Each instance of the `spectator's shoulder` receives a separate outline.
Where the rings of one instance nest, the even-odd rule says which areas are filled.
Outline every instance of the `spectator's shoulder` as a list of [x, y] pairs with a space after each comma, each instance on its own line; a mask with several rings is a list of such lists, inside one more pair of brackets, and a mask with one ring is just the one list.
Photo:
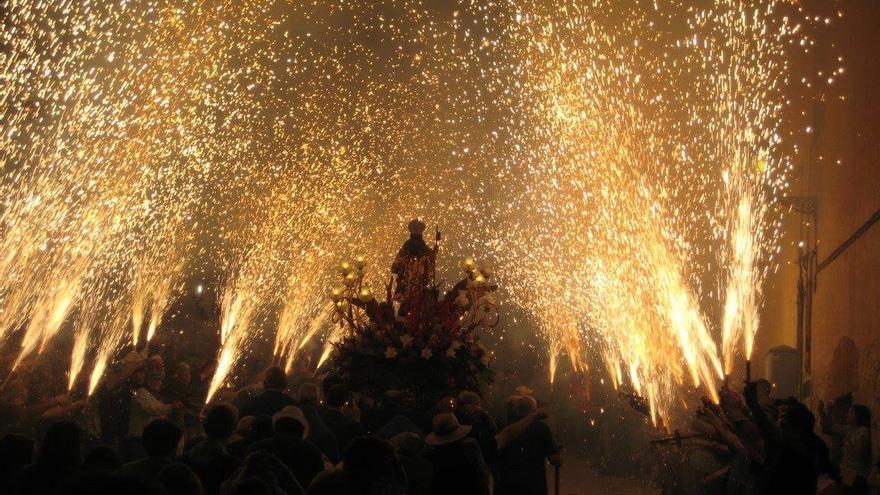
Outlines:
[[310, 484], [307, 493], [316, 495], [346, 493], [348, 492], [349, 485], [349, 481], [344, 471], [340, 469], [325, 471], [317, 474]]

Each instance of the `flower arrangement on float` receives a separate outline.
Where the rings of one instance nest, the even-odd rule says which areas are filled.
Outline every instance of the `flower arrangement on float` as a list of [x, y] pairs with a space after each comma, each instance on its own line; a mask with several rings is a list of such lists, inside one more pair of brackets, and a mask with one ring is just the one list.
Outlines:
[[[385, 299], [380, 301], [365, 280], [368, 263], [362, 255], [339, 265], [338, 272], [342, 279], [342, 286], [330, 290], [328, 295], [334, 306], [333, 322], [343, 328], [342, 336], [336, 341], [327, 365], [328, 379], [345, 384], [353, 390], [376, 396], [391, 391], [398, 391], [419, 405], [429, 407], [442, 397], [464, 390], [477, 390], [492, 382], [494, 376], [490, 366], [493, 355], [480, 342], [480, 333], [498, 325], [496, 285], [490, 282], [493, 274], [490, 265], [479, 266], [470, 256], [460, 263], [465, 275], [447, 291], [441, 292], [439, 285], [433, 283], [433, 257], [420, 265], [419, 259], [406, 259], [401, 263], [399, 253], [389, 282], [385, 287]], [[409, 273], [414, 265], [421, 277], [415, 284]]]

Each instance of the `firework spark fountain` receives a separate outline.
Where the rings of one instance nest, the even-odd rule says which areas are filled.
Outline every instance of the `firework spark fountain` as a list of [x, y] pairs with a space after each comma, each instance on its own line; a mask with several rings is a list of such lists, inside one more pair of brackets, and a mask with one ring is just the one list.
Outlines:
[[[1, 138], [4, 201], [0, 245], [0, 343], [22, 334], [19, 362], [38, 353], [69, 326], [74, 334], [69, 387], [90, 361], [90, 393], [123, 347], [144, 345], [157, 333], [195, 258], [207, 257], [221, 274], [218, 366], [208, 397], [234, 382], [236, 367], [268, 330], [274, 343], [271, 358], [291, 369], [306, 341], [323, 340], [325, 353], [334, 338], [324, 297], [333, 276], [331, 266], [357, 253], [383, 267], [399, 241], [399, 225], [417, 215], [443, 226], [448, 261], [487, 250], [513, 303], [529, 310], [548, 342], [551, 377], [564, 353], [575, 370], [586, 370], [588, 346], [601, 353], [614, 383], [647, 395], [654, 417], [667, 415], [680, 387], [702, 386], [709, 395], [739, 353], [750, 356], [758, 323], [762, 283], [773, 256], [776, 223], [770, 206], [783, 188], [786, 164], [777, 135], [786, 68], [783, 44], [799, 28], [781, 15], [782, 1], [713, 0], [656, 2], [642, 9], [609, 0], [585, 2], [463, 2], [460, 8], [415, 0], [391, 3], [63, 0], [44, 7], [10, 1], [0, 61], [3, 120]], [[370, 271], [366, 279], [372, 288], [384, 287], [383, 274]], [[719, 279], [720, 291], [704, 291], [708, 279]]]

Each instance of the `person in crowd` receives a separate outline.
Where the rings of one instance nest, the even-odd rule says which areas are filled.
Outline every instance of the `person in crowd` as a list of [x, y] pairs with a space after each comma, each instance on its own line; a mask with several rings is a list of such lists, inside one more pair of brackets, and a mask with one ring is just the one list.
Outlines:
[[202, 424], [205, 437], [195, 442], [187, 451], [186, 457], [198, 461], [204, 461], [218, 454], [228, 453], [226, 444], [235, 432], [238, 421], [236, 409], [229, 403], [218, 403], [209, 407], [206, 412]]
[[241, 416], [251, 416], [264, 415], [271, 416], [280, 411], [285, 407], [291, 405], [296, 405], [296, 401], [284, 392], [287, 386], [287, 377], [283, 369], [276, 366], [267, 369], [264, 374], [263, 383], [263, 391], [248, 401], [241, 407]]
[[139, 459], [143, 457], [142, 433], [146, 425], [154, 419], [164, 418], [173, 419], [182, 409], [181, 403], [166, 404], [159, 399], [164, 377], [164, 364], [160, 356], [153, 356], [144, 363], [144, 381], [143, 386], [136, 388], [131, 395], [130, 419], [127, 432], [128, 436], [126, 443], [127, 447], [125, 455], [128, 461]]
[[279, 495], [279, 489], [258, 477], [252, 476], [242, 480], [237, 480], [233, 483], [229, 483], [229, 487], [225, 490], [224, 495]]
[[194, 472], [186, 464], [175, 462], [166, 466], [155, 476], [169, 495], [205, 495], [205, 491], [200, 480]]
[[321, 400], [320, 387], [316, 384], [311, 382], [307, 382], [301, 384], [298, 390], [298, 398], [300, 407], [307, 405], [314, 407], [319, 407], [321, 404]]
[[83, 464], [83, 471], [97, 475], [102, 475], [115, 473], [121, 470], [123, 466], [121, 459], [114, 449], [105, 445], [98, 445], [89, 450], [85, 457]]
[[[497, 494], [546, 494], [548, 489], [545, 466], [546, 461], [558, 466], [562, 464], [561, 449], [556, 443], [546, 422], [538, 420], [531, 423], [526, 430], [508, 445], [499, 450], [496, 471], [497, 479], [495, 485]], [[518, 395], [508, 400], [512, 416], [507, 419], [511, 423], [519, 421], [534, 414], [538, 409], [536, 400], [531, 395]]]
[[271, 453], [287, 466], [301, 486], [308, 487], [317, 474], [324, 470], [325, 465], [320, 450], [312, 444], [304, 439], [309, 433], [309, 425], [300, 409], [295, 406], [288, 406], [273, 416], [273, 427], [274, 435], [270, 438], [253, 443], [249, 449], [249, 453], [263, 451]]
[[80, 472], [82, 459], [81, 454], [83, 439], [83, 434], [79, 426], [74, 423], [66, 421], [61, 421], [50, 426], [47, 430], [40, 445], [36, 460], [33, 464], [23, 467], [20, 473], [17, 488], [11, 492], [23, 495], [51, 493], [63, 483], [67, 482], [76, 477]]
[[309, 495], [349, 495], [372, 494], [402, 495], [407, 493], [406, 476], [391, 444], [373, 435], [366, 435], [353, 439], [344, 453], [340, 469], [321, 473], [309, 486]]
[[120, 494], [131, 495], [166, 495], [165, 491], [156, 480], [143, 478], [122, 472], [97, 475], [91, 474], [84, 474], [73, 479], [58, 488], [57, 493], [62, 493], [66, 495], [116, 495]]
[[270, 437], [273, 435], [272, 418], [268, 416], [262, 415], [260, 416], [246, 416], [241, 418], [236, 429], [236, 433], [232, 439], [227, 443], [227, 451], [235, 457], [241, 459], [245, 458], [247, 451], [251, 444]]
[[221, 484], [231, 476], [239, 467], [240, 461], [228, 453], [227, 443], [233, 434], [237, 424], [237, 412], [232, 404], [220, 403], [211, 406], [206, 412], [202, 425], [205, 433], [205, 438], [194, 445], [182, 455], [182, 460], [190, 466], [200, 479], [206, 493], [210, 495], [219, 493]]
[[425, 495], [429, 493], [433, 476], [433, 464], [424, 458], [425, 446], [425, 440], [419, 435], [412, 432], [403, 432], [391, 438], [390, 443], [394, 449], [407, 476], [408, 495]]
[[772, 391], [772, 384], [767, 380], [762, 378], [755, 381], [756, 385], [758, 398], [757, 399], [760, 406], [771, 421], [777, 421], [779, 413], [776, 401], [771, 397]]
[[817, 466], [817, 486], [816, 495], [843, 495], [846, 493], [845, 488], [840, 481], [840, 475], [838, 467], [830, 460], [830, 456], [821, 460]]
[[353, 401], [350, 391], [342, 385], [337, 384], [330, 387], [326, 395], [326, 404], [320, 411], [320, 418], [333, 433], [337, 441], [338, 448], [344, 452], [350, 442], [355, 438], [363, 435], [365, 431], [360, 422], [360, 412], [357, 404]]
[[[827, 404], [823, 401], [819, 401], [818, 410], [821, 429], [828, 442], [832, 462], [839, 464], [841, 457], [844, 438], [850, 406], [853, 405], [853, 397], [851, 392], [847, 392], [832, 399]], [[837, 430], [837, 433], [827, 431], [831, 427]]]
[[143, 387], [146, 375], [144, 368], [144, 359], [137, 351], [130, 351], [118, 365], [113, 367], [101, 381], [91, 400], [97, 404], [97, 413], [101, 430], [100, 439], [104, 444], [113, 445], [122, 443], [120, 453], [124, 456], [126, 452], [125, 442], [128, 436], [133, 391]]
[[0, 440], [0, 480], [11, 480], [16, 478], [23, 467], [32, 463], [34, 459], [34, 451], [35, 447], [32, 439], [24, 435], [13, 433], [4, 434]]
[[498, 433], [498, 428], [494, 420], [482, 406], [481, 397], [474, 391], [461, 391], [456, 401], [455, 410], [456, 416], [461, 424], [472, 426], [470, 436], [475, 439], [480, 446], [485, 459], [489, 463], [494, 462], [497, 452], [497, 444], [495, 437]]
[[757, 461], [760, 468], [756, 491], [758, 495], [774, 495], [782, 493], [789, 493], [795, 495], [815, 494], [817, 483], [817, 469], [819, 454], [816, 450], [815, 435], [813, 431], [815, 419], [808, 409], [802, 404], [796, 401], [790, 401], [780, 406], [778, 423], [774, 424], [760, 405], [756, 382], [750, 382], [745, 385], [743, 396], [764, 442], [765, 450], [763, 458]]
[[163, 400], [168, 403], [180, 403], [182, 406], [182, 412], [184, 427], [187, 431], [198, 425], [198, 419], [201, 406], [199, 398], [194, 386], [190, 365], [185, 361], [181, 361], [175, 366], [173, 371], [164, 385], [162, 396]]
[[181, 361], [175, 366], [173, 371], [166, 381], [163, 390], [163, 398], [170, 401], [178, 401], [185, 404], [189, 403], [194, 397], [192, 374], [189, 364], [185, 361]]
[[220, 494], [238, 494], [247, 495], [263, 493], [274, 495], [282, 494], [293, 495], [300, 495], [305, 493], [303, 489], [289, 469], [276, 457], [272, 454], [264, 451], [256, 451], [248, 455], [241, 468], [236, 475], [223, 483], [220, 490]]
[[317, 447], [328, 460], [333, 464], [338, 463], [340, 459], [339, 449], [336, 438], [334, 434], [321, 418], [319, 413], [320, 401], [320, 388], [317, 384], [311, 383], [303, 383], [299, 388], [299, 401], [300, 407], [309, 425], [309, 432], [306, 439]]
[[173, 462], [179, 452], [183, 431], [173, 422], [162, 417], [151, 421], [144, 427], [142, 437], [142, 445], [147, 458], [126, 463], [124, 467], [125, 472], [145, 478], [152, 479], [165, 467]]
[[27, 387], [22, 377], [17, 375], [11, 376], [8, 383], [0, 391], [0, 431], [11, 433], [25, 433], [29, 426], [27, 423], [26, 405], [28, 397], [27, 391]]
[[703, 397], [703, 406], [697, 413], [697, 418], [710, 426], [714, 432], [714, 442], [707, 443], [706, 447], [712, 449], [717, 453], [729, 453], [731, 457], [726, 482], [726, 493], [730, 495], [752, 495], [755, 491], [756, 480], [751, 465], [751, 460], [763, 458], [763, 448], [756, 427], [748, 418], [745, 408], [736, 395], [725, 386], [720, 391], [720, 404], [716, 407], [710, 399]]
[[867, 493], [867, 480], [872, 464], [872, 448], [871, 419], [870, 410], [864, 405], [854, 404], [849, 407], [846, 417], [846, 423], [842, 425], [835, 424], [831, 415], [820, 401], [819, 406], [820, 419], [823, 433], [843, 439], [840, 445], [840, 474], [844, 485], [848, 487], [850, 493]]
[[481, 494], [490, 494], [491, 477], [477, 442], [469, 437], [472, 427], [468, 425], [461, 425], [453, 413], [442, 413], [435, 416], [432, 423], [432, 432], [426, 437], [425, 442], [429, 447], [425, 454], [425, 458], [432, 463], [433, 476], [429, 491], [432, 494], [462, 493]]

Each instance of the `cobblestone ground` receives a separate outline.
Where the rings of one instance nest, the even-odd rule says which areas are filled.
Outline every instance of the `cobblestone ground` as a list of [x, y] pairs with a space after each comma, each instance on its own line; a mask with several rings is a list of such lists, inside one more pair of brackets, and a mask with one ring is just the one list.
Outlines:
[[[566, 462], [561, 471], [560, 495], [659, 495], [659, 490], [646, 480], [602, 475], [589, 465], [586, 460], [567, 457]], [[548, 468], [549, 491], [551, 495], [555, 493], [553, 483], [554, 476], [552, 468]]]

